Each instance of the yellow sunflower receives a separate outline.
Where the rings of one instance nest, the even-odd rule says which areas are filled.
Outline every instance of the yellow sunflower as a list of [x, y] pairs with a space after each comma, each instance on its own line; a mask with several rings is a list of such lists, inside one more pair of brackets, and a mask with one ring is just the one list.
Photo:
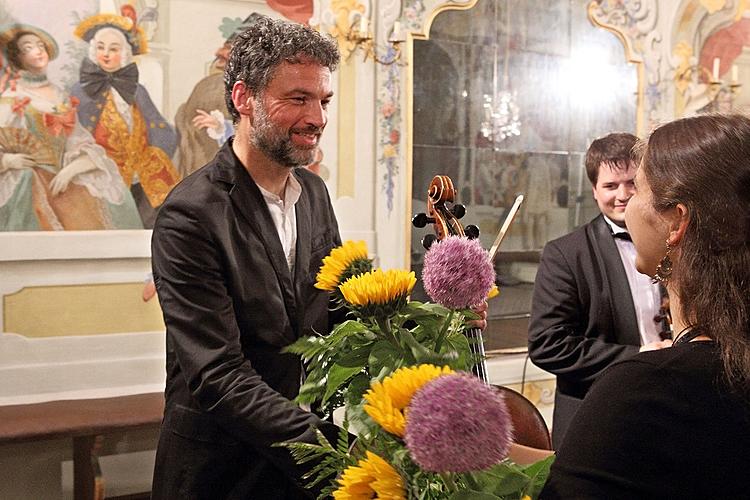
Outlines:
[[381, 382], [377, 381], [373, 383], [371, 387], [363, 397], [367, 403], [364, 407], [366, 413], [385, 430], [399, 437], [403, 437], [405, 429], [405, 410], [415, 393], [429, 381], [442, 375], [454, 373], [449, 366], [439, 367], [429, 364], [423, 364], [415, 367], [407, 367], [397, 370]]
[[379, 311], [386, 315], [392, 314], [402, 306], [411, 292], [416, 282], [414, 271], [398, 270], [392, 270], [384, 271], [379, 268], [369, 272], [352, 277], [342, 284], [339, 288], [345, 300], [350, 304], [361, 309], [367, 315], [374, 315], [375, 311]]
[[348, 240], [340, 246], [332, 250], [330, 254], [323, 259], [323, 263], [316, 277], [316, 288], [327, 291], [335, 291], [342, 282], [352, 276], [372, 269], [372, 261], [368, 257], [367, 244], [363, 241], [354, 241]]
[[338, 480], [340, 487], [332, 493], [335, 500], [368, 500], [372, 498], [388, 500], [405, 500], [405, 492], [402, 479], [398, 472], [388, 463], [376, 454], [366, 451], [366, 458], [360, 460], [356, 466], [349, 466]]

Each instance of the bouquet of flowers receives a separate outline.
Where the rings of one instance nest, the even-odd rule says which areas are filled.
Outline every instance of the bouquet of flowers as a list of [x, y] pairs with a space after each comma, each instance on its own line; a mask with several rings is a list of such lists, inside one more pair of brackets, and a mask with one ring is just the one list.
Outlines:
[[[408, 301], [417, 279], [412, 271], [374, 269], [364, 242], [347, 241], [324, 259], [315, 287], [331, 292], [337, 308], [346, 309], [348, 318], [326, 335], [301, 338], [286, 349], [301, 356], [307, 365], [307, 377], [298, 397], [300, 403], [316, 404], [327, 414], [343, 412], [343, 430], [337, 443], [331, 443], [319, 432], [318, 444], [286, 443], [299, 463], [316, 462], [307, 475], [310, 485], [329, 480], [320, 498], [331, 495], [336, 499], [519, 499], [536, 497], [548, 474], [552, 458], [524, 467], [506, 459], [512, 438], [512, 424], [501, 395], [469, 373], [475, 360], [463, 331], [467, 320], [479, 318], [469, 308], [496, 294], [494, 270], [488, 256], [477, 241], [452, 236], [432, 245], [425, 257], [423, 276], [426, 291], [436, 303]], [[347, 429], [357, 435], [355, 443], [349, 443]]]

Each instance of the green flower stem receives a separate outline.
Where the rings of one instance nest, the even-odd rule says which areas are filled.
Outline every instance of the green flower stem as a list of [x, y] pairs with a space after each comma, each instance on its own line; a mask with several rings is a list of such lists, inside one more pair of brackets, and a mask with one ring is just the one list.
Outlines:
[[476, 491], [480, 491], [482, 490], [481, 486], [476, 479], [476, 478], [472, 472], [469, 472], [463, 475], [463, 476], [466, 482], [470, 488]]
[[446, 472], [442, 472], [438, 474], [443, 480], [450, 491], [454, 493], [459, 491], [458, 487], [454, 480], [452, 473]]
[[447, 333], [447, 331], [452, 321], [454, 312], [455, 311], [451, 310], [446, 318], [442, 328], [438, 335], [438, 336], [435, 342], [435, 352], [440, 353], [441, 346], [444, 339]]
[[375, 321], [386, 339], [397, 348], [402, 349], [400, 344], [391, 329], [390, 318], [388, 317], [374, 317]]

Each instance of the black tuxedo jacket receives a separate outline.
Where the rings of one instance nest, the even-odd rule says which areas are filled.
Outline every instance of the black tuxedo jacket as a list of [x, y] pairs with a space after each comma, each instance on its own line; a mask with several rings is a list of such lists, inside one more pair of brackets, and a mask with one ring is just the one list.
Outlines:
[[594, 220], [571, 233], [548, 243], [544, 248], [535, 281], [529, 329], [529, 355], [534, 364], [558, 377], [553, 422], [553, 444], [558, 447], [570, 421], [594, 380], [613, 362], [636, 354], [641, 343], [633, 301], [624, 267], [610, 229], [603, 216], [599, 215]]
[[218, 152], [214, 160], [174, 188], [159, 211], [152, 238], [153, 273], [167, 330], [167, 353], [166, 408], [158, 447], [154, 477], [153, 498], [297, 498], [308, 494], [298, 484], [302, 469], [296, 466], [286, 450], [270, 445], [284, 441], [316, 442], [312, 427], [318, 427], [331, 439], [336, 437], [336, 427], [290, 402], [298, 392], [302, 371], [300, 358], [279, 351], [303, 334], [328, 331], [328, 295], [312, 287], [323, 257], [341, 243], [336, 220], [325, 185], [319, 177], [302, 168], [293, 171], [303, 190], [296, 206], [297, 232], [295, 275], [291, 276], [279, 238], [262, 194], [231, 149], [231, 140]]

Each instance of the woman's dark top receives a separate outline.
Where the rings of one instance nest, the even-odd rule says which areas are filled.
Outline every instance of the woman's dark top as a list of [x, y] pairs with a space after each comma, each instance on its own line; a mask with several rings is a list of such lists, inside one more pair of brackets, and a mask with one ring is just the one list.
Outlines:
[[545, 499], [565, 498], [638, 499], [648, 498], [675, 499], [750, 498], [750, 411], [747, 404], [732, 396], [721, 376], [722, 368], [718, 347], [712, 342], [695, 341], [660, 350], [641, 353], [632, 358], [612, 365], [593, 386], [567, 433], [540, 498]]

